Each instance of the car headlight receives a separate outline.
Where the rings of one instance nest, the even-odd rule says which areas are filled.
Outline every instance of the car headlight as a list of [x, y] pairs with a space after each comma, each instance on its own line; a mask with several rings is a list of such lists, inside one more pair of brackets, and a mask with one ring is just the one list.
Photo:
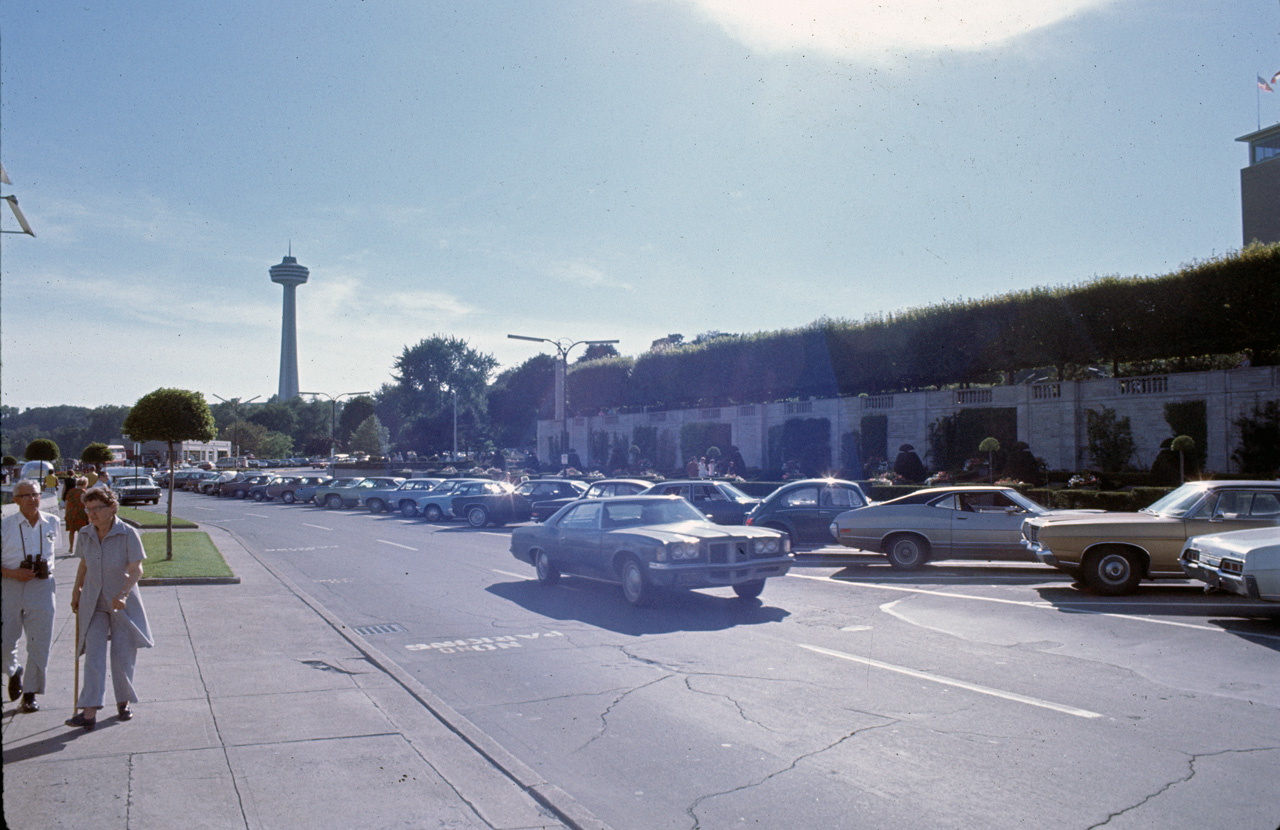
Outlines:
[[753, 551], [756, 555], [767, 554], [775, 554], [780, 551], [781, 543], [781, 539], [777, 537], [770, 537], [768, 538], [758, 538], [753, 541]]
[[666, 544], [665, 551], [671, 561], [685, 561], [698, 558], [699, 554], [699, 546], [697, 542], [687, 542], [674, 542]]

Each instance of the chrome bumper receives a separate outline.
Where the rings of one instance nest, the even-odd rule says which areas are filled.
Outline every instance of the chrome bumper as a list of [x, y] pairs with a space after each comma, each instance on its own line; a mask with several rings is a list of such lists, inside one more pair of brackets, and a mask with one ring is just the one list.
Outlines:
[[1060, 563], [1053, 553], [1038, 542], [1032, 542], [1024, 539], [1022, 543], [1040, 563], [1056, 567], [1060, 567]]

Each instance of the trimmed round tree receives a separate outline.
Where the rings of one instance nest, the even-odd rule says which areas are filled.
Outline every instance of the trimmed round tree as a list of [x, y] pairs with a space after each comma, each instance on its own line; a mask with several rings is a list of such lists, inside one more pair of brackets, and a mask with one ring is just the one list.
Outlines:
[[24, 457], [29, 461], [45, 461], [51, 463], [57, 461], [60, 456], [60, 450], [57, 443], [50, 439], [42, 438], [31, 441], [24, 450]]
[[124, 420], [122, 431], [136, 442], [161, 441], [167, 444], [168, 450], [170, 485], [168, 489], [166, 532], [166, 559], [171, 560], [173, 555], [172, 538], [172, 507], [173, 491], [172, 480], [177, 446], [186, 441], [208, 442], [216, 438], [216, 424], [202, 393], [181, 389], [161, 388], [140, 398]]
[[989, 482], [994, 483], [994, 464], [993, 459], [994, 453], [1000, 451], [1000, 443], [995, 437], [987, 437], [983, 439], [978, 448], [980, 452], [984, 452], [988, 453]]
[[1173, 439], [1169, 449], [1179, 453], [1180, 482], [1185, 484], [1185, 455], [1195, 450], [1195, 443], [1194, 439], [1187, 435], [1179, 435]]
[[93, 465], [99, 469], [103, 466], [114, 460], [114, 453], [106, 444], [99, 442], [93, 442], [85, 447], [80, 456], [81, 462]]

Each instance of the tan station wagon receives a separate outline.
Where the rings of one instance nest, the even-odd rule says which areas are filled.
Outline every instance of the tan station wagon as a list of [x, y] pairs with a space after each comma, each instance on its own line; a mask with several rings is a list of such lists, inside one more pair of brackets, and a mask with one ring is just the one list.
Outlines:
[[1069, 573], [1105, 595], [1132, 594], [1143, 578], [1186, 578], [1178, 559], [1186, 539], [1198, 535], [1280, 524], [1280, 481], [1236, 481], [1189, 482], [1136, 513], [1107, 513], [1090, 516], [1048, 516], [1028, 518], [1022, 524], [1023, 545], [1040, 561]]

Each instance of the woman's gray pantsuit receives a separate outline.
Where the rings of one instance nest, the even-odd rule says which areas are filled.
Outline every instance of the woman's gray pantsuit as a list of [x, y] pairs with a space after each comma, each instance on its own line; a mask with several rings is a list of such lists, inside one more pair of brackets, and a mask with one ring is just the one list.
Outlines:
[[104, 706], [108, 640], [113, 686], [117, 703], [138, 701], [132, 682], [137, 649], [154, 645], [137, 585], [128, 592], [125, 609], [118, 611], [111, 611], [112, 599], [117, 596], [127, 580], [126, 569], [129, 563], [142, 561], [145, 557], [138, 532], [117, 519], [106, 537], [99, 541], [96, 529], [91, 525], [78, 532], [75, 554], [86, 562], [86, 573], [79, 600], [78, 629], [79, 648], [85, 655], [84, 682], [77, 701], [78, 708], [100, 707]]

